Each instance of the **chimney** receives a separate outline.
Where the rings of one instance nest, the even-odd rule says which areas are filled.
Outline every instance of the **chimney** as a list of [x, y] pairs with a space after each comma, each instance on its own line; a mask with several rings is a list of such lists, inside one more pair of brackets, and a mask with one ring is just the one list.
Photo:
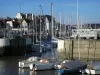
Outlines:
[[33, 13], [32, 15], [32, 21], [33, 19]]
[[28, 15], [28, 14], [24, 14], [26, 15], [26, 20]]

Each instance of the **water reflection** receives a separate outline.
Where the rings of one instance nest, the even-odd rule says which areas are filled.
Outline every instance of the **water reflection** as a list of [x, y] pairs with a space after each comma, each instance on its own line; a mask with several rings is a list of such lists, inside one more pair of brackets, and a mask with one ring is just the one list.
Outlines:
[[57, 75], [57, 72], [53, 70], [48, 70], [46, 71], [36, 71], [35, 73], [31, 71], [30, 70], [30, 75]]
[[[40, 71], [33, 71], [35, 72], [28, 70], [30, 69], [19, 69], [19, 75], [62, 75], [58, 73], [57, 72], [56, 70], [52, 70]], [[65, 75], [87, 75], [85, 74], [62, 74]]]
[[58, 75], [56, 70], [52, 70], [42, 71], [33, 71], [35, 72], [28, 70], [30, 69], [23, 69], [19, 68], [19, 75]]
[[[55, 70], [39, 71], [35, 71], [35, 72], [29, 70], [31, 69], [27, 68], [23, 69], [18, 67], [18, 62], [19, 58], [15, 57], [4, 57], [6, 58], [1, 59], [3, 58], [0, 58], [0, 75], [58, 75], [57, 71]], [[74, 75], [83, 75], [81, 74], [71, 74]], [[64, 74], [67, 75], [69, 74]]]
[[18, 75], [30, 75], [30, 70], [29, 69], [25, 69], [19, 68], [19, 70]]

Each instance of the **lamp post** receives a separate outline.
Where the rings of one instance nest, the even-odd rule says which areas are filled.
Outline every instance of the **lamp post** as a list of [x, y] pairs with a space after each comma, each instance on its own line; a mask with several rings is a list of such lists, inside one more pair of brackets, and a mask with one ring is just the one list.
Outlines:
[[22, 10], [21, 11], [22, 5], [22, 3], [24, 2], [20, 1], [20, 14]]
[[21, 15], [22, 9], [21, 11], [22, 3], [24, 2], [20, 1], [20, 27], [21, 31], [19, 32], [21, 32], [20, 36], [22, 37], [22, 25], [21, 21], [22, 19]]

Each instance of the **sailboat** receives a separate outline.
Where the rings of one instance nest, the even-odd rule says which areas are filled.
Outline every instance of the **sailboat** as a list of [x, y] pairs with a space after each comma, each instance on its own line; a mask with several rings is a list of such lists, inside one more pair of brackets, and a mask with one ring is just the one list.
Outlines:
[[[66, 60], [61, 63], [59, 67], [61, 69], [57, 70], [59, 72], [57, 73], [63, 74], [70, 73], [68, 74], [79, 73], [83, 71], [81, 70], [85, 70], [87, 66], [87, 64], [85, 63], [80, 62], [80, 55], [79, 42], [79, 35], [78, 38], [78, 50], [79, 56], [79, 60], [75, 60], [67, 61]], [[78, 17], [78, 0], [77, 1], [77, 26], [79, 30], [79, 23], [78, 20], [79, 22]], [[77, 33], [78, 33], [78, 32], [77, 31]]]
[[[29, 68], [29, 66], [30, 64], [35, 64], [35, 63], [38, 63], [40, 59], [40, 58], [38, 54], [39, 52], [38, 53], [35, 53], [33, 52], [35, 54], [37, 55], [29, 54], [29, 55], [27, 54], [25, 55], [25, 57], [27, 56], [27, 57], [29, 57], [29, 58], [26, 59], [24, 60], [22, 60], [18, 62], [18, 66], [19, 66], [19, 68]], [[34, 44], [34, 32], [33, 32], [33, 45], [32, 45], [32, 49], [33, 49], [34, 46], [34, 49], [36, 49], [36, 50], [40, 50], [38, 49], [38, 46], [41, 46], [37, 44]], [[34, 30], [34, 26], [33, 26], [33, 30]], [[32, 20], [33, 20], [33, 17]], [[36, 20], [36, 19], [35, 20]], [[32, 50], [33, 51], [33, 50]], [[31, 57], [30, 57], [31, 56]]]
[[[100, 73], [100, 61], [95, 61], [91, 61], [90, 63], [89, 61], [87, 68], [85, 70], [86, 73], [88, 74], [95, 75], [93, 74], [99, 75]], [[96, 48], [96, 40], [95, 42], [95, 50]], [[94, 60], [95, 60], [95, 51], [94, 53]], [[96, 25], [95, 28], [96, 30]]]
[[92, 62], [88, 63], [88, 65], [86, 69], [85, 70], [86, 73], [89, 74], [94, 74], [92, 75], [96, 74], [100, 74], [100, 62], [98, 61], [90, 61]]
[[[41, 57], [42, 59], [41, 59], [39, 63], [34, 64], [30, 64], [29, 66], [31, 71], [32, 70], [36, 70], [36, 71], [40, 70], [44, 70], [53, 69], [55, 64], [55, 62], [49, 60], [42, 58], [42, 57], [41, 55]], [[41, 30], [41, 11], [40, 13], [40, 32]], [[40, 6], [40, 11], [41, 9], [41, 4]], [[40, 34], [40, 39], [41, 37], [41, 32]], [[40, 46], [40, 50], [41, 52], [41, 48]], [[52, 2], [51, 5], [52, 7]], [[41, 47], [41, 42], [40, 45]], [[52, 50], [52, 45], [51, 48]], [[53, 18], [52, 21], [53, 22]], [[52, 16], [51, 17], [52, 19]], [[52, 24], [53, 24], [54, 23], [52, 23]], [[50, 44], [51, 44], [51, 43], [50, 42]]]
[[[86, 69], [87, 65], [86, 63], [79, 62], [81, 61], [79, 60], [65, 60], [63, 61], [57, 65], [55, 65], [58, 70], [57, 69], [58, 73], [63, 74], [67, 74], [65, 73], [69, 74], [78, 73], [82, 72], [82, 70]], [[71, 58], [73, 59], [73, 57]], [[79, 41], [79, 40], [78, 39], [78, 41]]]

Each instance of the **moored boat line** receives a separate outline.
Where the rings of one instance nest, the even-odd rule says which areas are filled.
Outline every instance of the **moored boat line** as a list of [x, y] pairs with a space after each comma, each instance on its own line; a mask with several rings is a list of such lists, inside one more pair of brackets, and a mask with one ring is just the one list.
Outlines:
[[22, 61], [19, 63], [19, 67], [24, 69], [25, 68], [27, 67], [28, 68], [32, 71], [34, 72], [35, 71], [42, 71], [46, 70], [44, 71], [49, 70], [57, 70], [58, 73], [62, 74], [71, 73], [69, 74], [78, 73], [82, 73], [84, 70], [85, 72], [85, 70], [87, 67], [87, 63], [80, 62], [79, 60], [63, 60], [59, 61], [55, 59], [51, 59], [50, 61], [50, 59], [46, 59], [37, 57], [31, 57], [26, 60]]

